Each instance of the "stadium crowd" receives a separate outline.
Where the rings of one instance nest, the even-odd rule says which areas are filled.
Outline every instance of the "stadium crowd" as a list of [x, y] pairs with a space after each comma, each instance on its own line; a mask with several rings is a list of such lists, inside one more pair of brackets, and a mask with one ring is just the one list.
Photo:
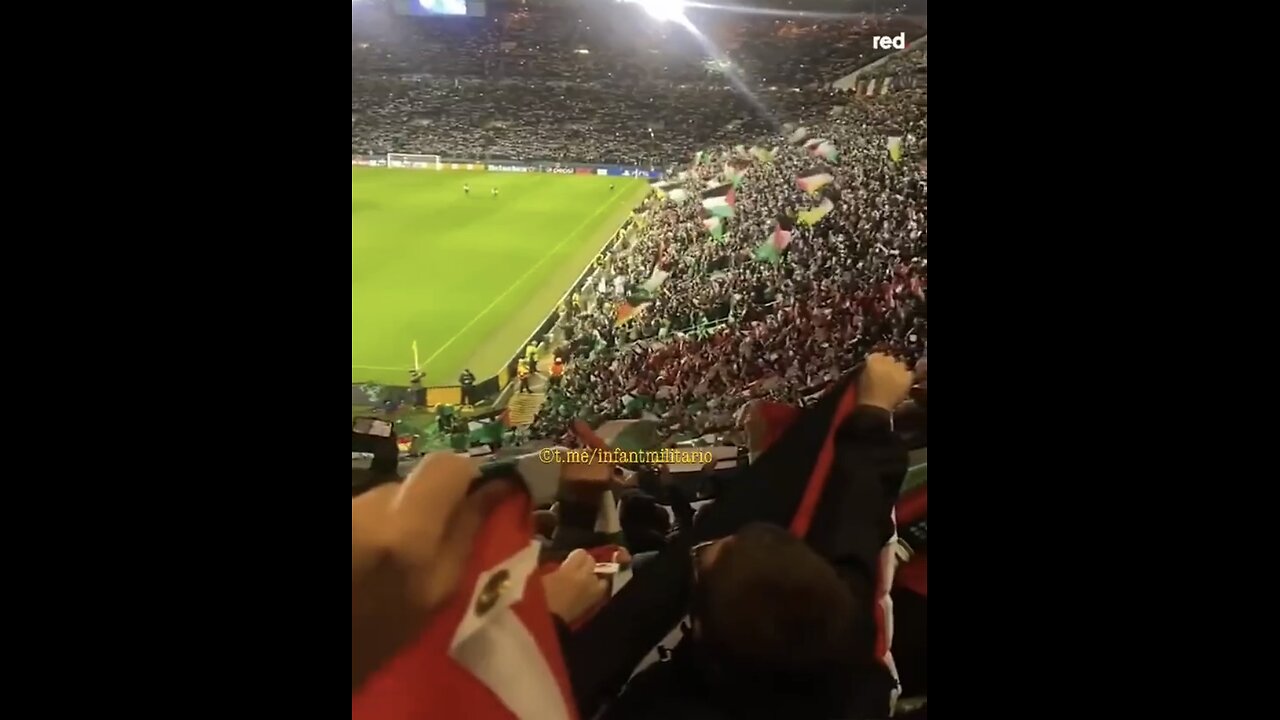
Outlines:
[[[484, 478], [471, 460], [453, 453], [430, 454], [402, 480], [393, 476], [352, 496], [352, 720], [441, 717], [498, 718], [849, 718], [926, 717], [927, 542], [927, 498], [919, 487], [900, 496], [909, 457], [890, 420], [914, 381], [912, 371], [889, 355], [875, 354], [820, 402], [801, 412], [781, 405], [755, 406], [748, 421], [752, 462], [708, 496], [702, 489], [712, 479], [706, 467], [695, 478], [699, 503], [668, 468], [628, 473], [605, 463], [548, 463], [536, 452]], [[823, 469], [816, 449], [835, 432], [835, 462]]]
[[[775, 111], [790, 123], [776, 128], [731, 91], [709, 92], [677, 85], [638, 99], [599, 79], [652, 39], [641, 34], [615, 58], [606, 48], [622, 35], [576, 32], [572, 15], [517, 9], [508, 17], [471, 18], [458, 38], [421, 25], [396, 27], [398, 45], [376, 52], [372, 29], [358, 29], [353, 5], [353, 152], [400, 152], [663, 164], [673, 179], [635, 214], [628, 231], [561, 310], [550, 341], [565, 361], [562, 381], [550, 388], [532, 434], [576, 447], [593, 442], [573, 418], [593, 427], [615, 418], [657, 418], [668, 439], [741, 427], [752, 459], [727, 482], [712, 482], [711, 465], [679, 482], [668, 469], [546, 463], [534, 454], [480, 483], [474, 463], [455, 454], [429, 454], [403, 482], [352, 486], [352, 718], [755, 718], [888, 718], [899, 695], [924, 695], [924, 537], [909, 526], [925, 515], [899, 494], [908, 467], [906, 446], [892, 419], [924, 372], [927, 343], [927, 127], [926, 48], [920, 47], [878, 66], [869, 76], [897, 80], [888, 94], [836, 95], [820, 87], [804, 87]], [[874, 58], [840, 44], [837, 32], [819, 42], [745, 42], [738, 47], [744, 68], [756, 57], [794, 79], [826, 80]], [[742, 171], [722, 234], [713, 237], [703, 202], [733, 167]], [[557, 48], [594, 40], [587, 54], [553, 51], [521, 65], [518, 50], [557, 37]], [[834, 461], [823, 471], [817, 458], [824, 438], [834, 438]], [[797, 181], [816, 172], [830, 177], [817, 191]], [[827, 140], [835, 152], [819, 158], [814, 138]], [[570, 69], [591, 57], [590, 73]], [[667, 127], [653, 126], [656, 106]]]
[[[769, 130], [768, 116], [797, 106], [824, 112], [838, 101], [826, 87], [834, 77], [889, 52], [871, 48], [872, 34], [920, 31], [912, 22], [895, 18], [834, 21], [803, 21], [709, 13], [696, 21], [724, 53], [714, 61], [691, 35], [674, 25], [650, 23], [637, 6], [585, 2], [546, 6], [489, 4], [490, 17], [439, 18], [420, 22], [392, 22], [387, 7], [363, 4], [352, 6], [352, 151], [359, 154], [416, 153], [463, 159], [553, 160], [663, 166], [705, 147], [744, 136], [760, 136]], [[753, 90], [750, 99], [736, 88], [741, 84]]]
[[[826, 194], [835, 198], [833, 211], [811, 228], [797, 225], [784, 258], [776, 264], [755, 258], [756, 247], [773, 233], [779, 215], [815, 204], [813, 198], [797, 186], [796, 178], [815, 164], [811, 153], [779, 136], [766, 139], [779, 148], [772, 162], [753, 162], [737, 195], [736, 215], [720, 242], [709, 238], [697, 201], [676, 204], [653, 196], [632, 242], [615, 250], [565, 310], [555, 341], [571, 359], [563, 384], [552, 390], [533, 430], [534, 436], [557, 437], [571, 418], [658, 417], [673, 436], [697, 435], [730, 427], [740, 406], [762, 396], [796, 403], [821, 391], [872, 349], [882, 349], [913, 361], [923, 355], [927, 341], [927, 172], [922, 164], [927, 150], [927, 112], [922, 89], [854, 99], [839, 117], [807, 124], [812, 133], [834, 141], [841, 161], [825, 166], [835, 178]], [[639, 318], [618, 327], [617, 311], [630, 289], [641, 286], [655, 268], [670, 274]], [[691, 182], [698, 186], [720, 172], [719, 160], [734, 153], [722, 147], [715, 162], [695, 168]], [[903, 136], [903, 159], [896, 163], [885, 148], [888, 136]]]

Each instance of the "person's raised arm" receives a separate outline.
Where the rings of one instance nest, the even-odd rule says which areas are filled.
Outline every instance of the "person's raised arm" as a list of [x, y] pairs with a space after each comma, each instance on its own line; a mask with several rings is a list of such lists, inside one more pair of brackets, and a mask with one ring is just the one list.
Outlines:
[[907, 447], [893, 428], [893, 410], [905, 399], [912, 382], [912, 374], [903, 364], [884, 355], [874, 355], [869, 358], [858, 385], [859, 405], [836, 433], [834, 467], [825, 489], [822, 508], [815, 514], [810, 536], [813, 543], [845, 576], [858, 584], [874, 582], [882, 549], [893, 533], [892, 512], [908, 467]]
[[467, 496], [468, 487], [479, 474], [472, 462], [450, 453], [435, 453], [423, 459], [404, 482], [383, 485], [352, 499], [352, 691], [418, 633], [425, 622], [454, 592], [474, 538], [484, 517], [505, 488], [493, 483]]

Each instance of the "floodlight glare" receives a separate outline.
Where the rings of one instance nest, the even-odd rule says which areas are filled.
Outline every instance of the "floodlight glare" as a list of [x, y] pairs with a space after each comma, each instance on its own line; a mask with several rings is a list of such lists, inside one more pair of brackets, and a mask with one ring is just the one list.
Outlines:
[[650, 16], [660, 21], [677, 21], [682, 19], [685, 4], [683, 0], [635, 0]]

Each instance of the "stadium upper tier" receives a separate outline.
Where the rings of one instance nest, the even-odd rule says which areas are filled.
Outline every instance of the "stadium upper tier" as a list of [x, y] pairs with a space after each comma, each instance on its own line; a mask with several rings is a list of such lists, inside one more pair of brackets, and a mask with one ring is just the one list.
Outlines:
[[514, 12], [493, 6], [489, 17], [410, 18], [393, 16], [384, 6], [360, 4], [352, 7], [352, 151], [358, 153], [414, 152], [464, 158], [550, 159], [659, 166], [686, 158], [707, 145], [767, 134], [784, 118], [824, 114], [841, 99], [826, 87], [840, 76], [888, 52], [871, 48], [873, 34], [904, 32], [914, 37], [920, 29], [908, 20], [896, 18], [806, 21], [711, 13], [692, 17], [704, 39], [674, 24], [656, 23], [635, 6], [611, 2], [531, 10], [521, 5]]
[[803, 85], [829, 81], [886, 53], [872, 48], [871, 37], [877, 34], [921, 34], [920, 26], [906, 18], [793, 19], [693, 10], [688, 14], [704, 37], [700, 39], [675, 23], [656, 23], [635, 5], [606, 2], [592, 2], [559, 7], [532, 9], [522, 5], [511, 11], [491, 3], [489, 17], [410, 18], [393, 16], [385, 6], [362, 4], [352, 6], [352, 73], [421, 73], [444, 78], [534, 78], [581, 82], [611, 81], [618, 84], [641, 82], [676, 83], [717, 82], [722, 74], [712, 60], [728, 60], [750, 85]]
[[414, 152], [464, 158], [564, 160], [658, 166], [688, 158], [710, 144], [770, 133], [770, 122], [753, 103], [760, 103], [775, 117], [795, 114], [802, 108], [811, 113], [823, 113], [840, 98], [836, 92], [821, 89], [796, 92], [789, 88], [756, 93], [753, 101], [727, 88], [647, 88], [638, 95], [635, 88], [573, 85], [561, 87], [535, 86], [478, 81], [458, 82], [390, 77], [352, 80], [352, 151], [358, 153]]

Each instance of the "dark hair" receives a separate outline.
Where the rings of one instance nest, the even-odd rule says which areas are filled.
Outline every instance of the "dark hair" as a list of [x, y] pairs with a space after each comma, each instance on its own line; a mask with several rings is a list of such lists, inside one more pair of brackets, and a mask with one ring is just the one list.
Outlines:
[[670, 529], [670, 518], [652, 497], [634, 493], [623, 496], [619, 513], [619, 522], [629, 550], [633, 553], [661, 550], [666, 544], [666, 535]]
[[839, 716], [850, 696], [860, 667], [871, 667], [874, 651], [874, 630], [868, 598], [857, 598], [831, 565], [799, 539], [780, 527], [756, 522], [743, 528], [726, 543], [713, 565], [702, 573], [694, 594], [694, 616], [700, 627], [699, 645], [705, 654], [709, 680], [718, 705], [737, 714], [783, 713], [788, 716]]

